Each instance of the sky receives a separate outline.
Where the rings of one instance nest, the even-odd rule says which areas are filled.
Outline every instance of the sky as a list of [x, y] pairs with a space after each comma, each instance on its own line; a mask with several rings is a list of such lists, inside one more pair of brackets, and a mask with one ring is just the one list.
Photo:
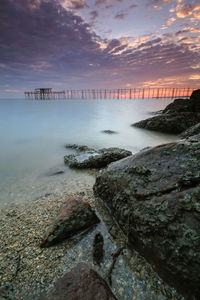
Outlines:
[[0, 0], [0, 98], [21, 97], [24, 91], [31, 90], [40, 87], [50, 87], [57, 90], [80, 89], [158, 87], [183, 87], [200, 88], [200, 1], [194, 0]]

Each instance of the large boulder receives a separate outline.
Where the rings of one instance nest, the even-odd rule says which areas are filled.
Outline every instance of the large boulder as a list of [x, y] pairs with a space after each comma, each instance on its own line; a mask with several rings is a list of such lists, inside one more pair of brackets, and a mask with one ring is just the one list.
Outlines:
[[133, 154], [129, 151], [124, 149], [116, 148], [102, 148], [104, 149], [96, 150], [92, 151], [92, 150], [82, 153], [67, 155], [64, 158], [64, 162], [72, 168], [78, 168], [82, 169], [93, 168], [101, 168], [105, 167], [110, 163], [119, 160]]
[[116, 300], [116, 298], [102, 277], [95, 271], [88, 266], [84, 263], [79, 263], [78, 265], [56, 282], [54, 287], [47, 293], [40, 296], [39, 300]]
[[46, 247], [51, 246], [60, 242], [75, 235], [80, 232], [98, 223], [99, 219], [91, 208], [90, 204], [78, 197], [75, 198], [69, 198], [66, 205], [62, 208], [57, 218], [54, 222], [49, 228], [44, 237], [41, 244], [41, 247]]
[[163, 111], [160, 115], [140, 121], [136, 123], [132, 124], [132, 126], [143, 128], [151, 130], [154, 130], [166, 133], [174, 134], [178, 134], [186, 130], [190, 127], [195, 125], [200, 122], [200, 90], [196, 90], [191, 95], [190, 99], [175, 99], [174, 102], [169, 104]]
[[103, 201], [109, 209], [112, 215], [128, 238], [132, 246], [138, 249], [148, 257], [150, 254], [155, 264], [159, 265], [161, 270], [182, 282], [184, 282], [183, 286], [191, 286], [195, 289], [200, 290], [200, 135], [186, 140], [162, 145], [142, 151], [136, 154], [109, 165], [107, 169], [101, 172], [96, 179], [94, 187], [95, 195]]

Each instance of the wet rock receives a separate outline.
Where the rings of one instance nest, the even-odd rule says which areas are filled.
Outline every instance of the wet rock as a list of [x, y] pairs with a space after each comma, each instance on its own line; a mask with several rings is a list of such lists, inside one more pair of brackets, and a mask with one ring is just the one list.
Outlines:
[[142, 151], [129, 157], [109, 165], [107, 169], [103, 171], [98, 175], [94, 188], [95, 195], [102, 200], [108, 206], [111, 213], [123, 231], [127, 236], [130, 243], [142, 253], [152, 260], [166, 273], [182, 283], [182, 286], [191, 287], [198, 295], [200, 284], [200, 200], [200, 136], [195, 136], [189, 139], [163, 145]]
[[178, 134], [186, 130], [190, 127], [195, 125], [200, 122], [200, 101], [199, 90], [195, 90], [191, 95], [190, 99], [175, 99], [174, 102], [169, 104], [163, 111], [161, 115], [155, 116], [138, 122], [131, 125], [136, 127], [168, 133], [174, 134]]
[[103, 262], [104, 252], [104, 240], [102, 235], [100, 232], [96, 234], [93, 242], [93, 259], [94, 263], [98, 264], [99, 265]]
[[103, 132], [101, 133], [112, 134], [117, 134], [118, 132], [111, 130], [104, 130], [100, 132]]
[[179, 136], [182, 138], [187, 138], [195, 135], [200, 134], [200, 123], [197, 124], [191, 127], [185, 131]]
[[99, 220], [94, 211], [92, 210], [90, 205], [79, 197], [74, 198], [69, 198], [66, 205], [61, 210], [57, 218], [53, 224], [49, 228], [41, 244], [41, 247], [46, 247], [51, 246], [60, 242], [75, 235], [80, 232], [91, 227], [99, 222]]
[[96, 150], [85, 145], [71, 144], [67, 144], [66, 143], [65, 148], [72, 149], [82, 152], [88, 151], [87, 152], [93, 151], [92, 152]]
[[97, 150], [92, 152], [92, 151], [79, 154], [66, 155], [64, 158], [64, 162], [68, 165], [73, 168], [83, 168], [81, 169], [88, 168], [101, 168], [105, 167], [110, 163], [119, 160], [132, 154], [131, 152], [124, 149], [116, 148], [102, 148], [104, 149]]
[[38, 300], [116, 300], [116, 297], [115, 297], [105, 281], [101, 278], [99, 274], [92, 269], [85, 263], [79, 263], [78, 265], [56, 282], [54, 288], [47, 293], [40, 296]]
[[0, 300], [15, 300], [14, 296], [13, 295], [13, 288], [11, 284], [7, 284], [9, 285], [5, 285], [4, 287], [0, 287]]

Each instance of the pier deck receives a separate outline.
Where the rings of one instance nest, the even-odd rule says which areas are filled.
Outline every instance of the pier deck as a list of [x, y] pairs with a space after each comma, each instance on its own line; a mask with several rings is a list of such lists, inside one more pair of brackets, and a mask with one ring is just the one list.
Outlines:
[[42, 89], [35, 89], [35, 91], [25, 91], [25, 98], [31, 100], [52, 100], [59, 99], [57, 100], [64, 99], [145, 99], [154, 98], [158, 99], [163, 98], [188, 98], [196, 88], [142, 88], [120, 89], [92, 89], [74, 90], [58, 91], [54, 91], [50, 88], [44, 88]]

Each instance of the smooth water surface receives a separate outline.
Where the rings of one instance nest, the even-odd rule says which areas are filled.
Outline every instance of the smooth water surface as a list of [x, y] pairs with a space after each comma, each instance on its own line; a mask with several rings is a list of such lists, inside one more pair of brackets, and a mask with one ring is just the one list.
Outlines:
[[[162, 99], [128, 100], [61, 100], [39, 101], [16, 99], [18, 100], [0, 100], [0, 139], [1, 143], [0, 152], [0, 206], [14, 202], [20, 202], [33, 200], [42, 194], [56, 190], [61, 192], [66, 187], [74, 191], [81, 185], [94, 183], [94, 177], [83, 171], [78, 171], [72, 170], [65, 166], [63, 160], [64, 155], [73, 152], [65, 149], [65, 144], [70, 143], [82, 144], [97, 148], [110, 147], [119, 147], [128, 149], [134, 153], [147, 146], [152, 146], [171, 141], [176, 139], [176, 136], [168, 135], [136, 128], [129, 126], [133, 123], [151, 116], [151, 112], [163, 109], [171, 100]], [[54, 176], [48, 176], [52, 169], [61, 168], [66, 172], [62, 175]], [[107, 129], [116, 131], [119, 133], [110, 135], [100, 132]]]

